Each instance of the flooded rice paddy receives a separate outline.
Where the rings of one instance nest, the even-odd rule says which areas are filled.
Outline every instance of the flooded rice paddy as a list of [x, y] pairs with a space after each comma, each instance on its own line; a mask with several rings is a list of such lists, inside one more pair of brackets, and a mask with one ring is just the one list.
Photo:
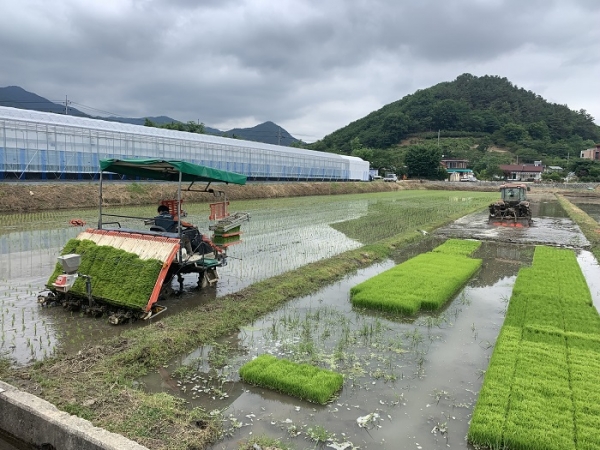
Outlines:
[[[66, 312], [60, 308], [40, 308], [37, 300], [56, 264], [56, 258], [68, 240], [77, 236], [84, 228], [68, 226], [69, 220], [75, 218], [83, 220], [91, 227], [97, 222], [97, 211], [91, 210], [11, 216], [0, 230], [0, 332], [2, 336], [0, 343], [0, 356], [7, 356], [22, 365], [48, 356], [58, 348], [73, 349], [88, 341], [121, 332], [122, 328], [105, 327], [104, 321]], [[288, 200], [272, 200], [268, 209], [249, 209], [251, 220], [243, 226], [243, 243], [230, 248], [228, 265], [219, 270], [220, 280], [217, 287], [199, 292], [193, 289], [198, 277], [186, 276], [184, 296], [168, 300], [169, 314], [203, 301], [239, 290], [255, 282], [296, 268], [302, 265], [359, 247], [360, 243], [347, 237], [328, 225], [335, 222], [353, 219], [367, 212], [368, 197], [354, 199], [350, 202], [333, 197], [331, 201], [319, 201], [319, 208], [315, 208], [315, 201], [300, 199], [291, 207]], [[204, 204], [186, 205], [189, 220], [203, 230], [208, 230], [208, 206]], [[153, 207], [111, 209], [111, 214], [140, 217], [153, 217]], [[140, 228], [141, 219], [118, 219], [123, 228]], [[245, 206], [260, 205], [255, 202], [247, 202]], [[124, 326], [144, 326], [141, 322]]]
[[[600, 223], [600, 199], [593, 202], [589, 199], [580, 199], [583, 201], [573, 201], [577, 206], [584, 211], [591, 217]], [[575, 199], [569, 199], [572, 201]]]
[[[138, 382], [147, 391], [165, 391], [188, 400], [191, 406], [201, 406], [223, 421], [224, 437], [214, 445], [214, 449], [236, 449], [241, 441], [264, 434], [298, 448], [314, 448], [327, 442], [331, 448], [413, 448], [417, 449], [468, 448], [465, 439], [471, 414], [499, 331], [518, 270], [531, 262], [535, 243], [577, 248], [579, 262], [587, 279], [597, 309], [600, 305], [600, 268], [585, 247], [590, 244], [554, 200], [538, 200], [534, 204], [534, 227], [521, 229], [489, 227], [486, 211], [472, 214], [436, 231], [423, 243], [401, 250], [392, 260], [364, 269], [311, 295], [293, 301], [235, 333], [178, 358]], [[64, 243], [80, 231], [65, 224], [72, 218], [82, 218], [91, 224], [96, 220], [95, 211], [72, 211], [46, 218], [45, 224], [11, 224], [0, 232], [0, 269], [3, 276], [0, 281], [1, 335], [0, 353], [22, 364], [43, 358], [59, 348], [70, 349], [124, 329], [107, 325], [104, 321], [71, 314], [59, 308], [39, 308], [36, 295], [42, 289]], [[243, 243], [230, 249], [230, 264], [220, 270], [219, 288], [198, 292], [190, 289], [180, 298], [169, 299], [169, 313], [240, 289], [252, 283], [362, 245], [329, 226], [367, 214], [371, 200], [367, 196], [337, 197], [322, 199], [306, 198], [240, 203], [253, 217], [244, 227]], [[474, 256], [483, 259], [482, 270], [441, 312], [405, 319], [353, 309], [349, 301], [349, 288], [419, 253], [430, 250], [448, 237], [482, 239], [484, 244]], [[345, 374], [345, 384], [338, 398], [326, 406], [315, 405], [240, 382], [237, 372], [241, 365], [263, 352], [301, 362], [312, 362]], [[188, 219], [206, 230], [205, 205], [188, 205]], [[122, 215], [152, 216], [151, 207], [123, 209]], [[126, 220], [121, 226], [134, 228], [134, 221]]]

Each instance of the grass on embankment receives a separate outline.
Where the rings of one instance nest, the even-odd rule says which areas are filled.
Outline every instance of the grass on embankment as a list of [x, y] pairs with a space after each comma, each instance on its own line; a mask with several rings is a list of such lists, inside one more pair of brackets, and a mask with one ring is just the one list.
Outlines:
[[586, 213], [563, 196], [558, 194], [555, 194], [560, 204], [570, 217], [579, 227], [591, 245], [591, 252], [595, 255], [596, 260], [600, 262], [600, 224]]
[[521, 269], [516, 280], [504, 323], [495, 347], [473, 415], [467, 439], [472, 444], [494, 448], [545, 450], [600, 449], [600, 436], [597, 431], [600, 427], [600, 316], [593, 305], [588, 287], [573, 251], [537, 246], [532, 267]]
[[[190, 411], [185, 402], [165, 393], [149, 394], [135, 387], [135, 380], [148, 372], [168, 363], [174, 356], [184, 354], [221, 336], [231, 333], [281, 306], [285, 302], [311, 293], [357, 270], [388, 258], [401, 247], [424, 238], [419, 232], [411, 229], [399, 234], [391, 235], [380, 241], [257, 283], [239, 292], [138, 328], [126, 329], [117, 337], [105, 340], [74, 355], [61, 356], [18, 370], [0, 369], [0, 376], [46, 399], [62, 409], [89, 419], [96, 425], [122, 434], [151, 448], [172, 449], [203, 448], [216, 439], [221, 424], [207, 416], [206, 412], [195, 409]], [[451, 213], [431, 217], [424, 205], [432, 197], [428, 191], [421, 191], [427, 195], [421, 200], [424, 221], [429, 220], [428, 224], [419, 227], [429, 231], [471, 212], [483, 209], [496, 194], [466, 193], [444, 193], [461, 199], [467, 196], [473, 200], [453, 202], [453, 209]], [[363, 226], [357, 239], [368, 238], [370, 232], [369, 223], [378, 218], [366, 215], [363, 219]], [[402, 221], [410, 219], [400, 214], [395, 220]], [[206, 424], [199, 428], [196, 423]], [[412, 217], [411, 224], [418, 218]]]
[[243, 365], [239, 371], [241, 379], [248, 383], [278, 391], [297, 398], [321, 404], [326, 404], [343, 385], [343, 375], [307, 364], [300, 364], [284, 359], [279, 359], [271, 355], [263, 354]]
[[483, 260], [468, 258], [471, 254], [481, 246], [481, 241], [472, 241], [451, 239], [431, 252], [421, 254], [351, 288], [351, 301], [354, 306], [385, 311], [407, 315], [414, 315], [420, 310], [436, 310], [446, 303], [474, 274], [481, 266]]

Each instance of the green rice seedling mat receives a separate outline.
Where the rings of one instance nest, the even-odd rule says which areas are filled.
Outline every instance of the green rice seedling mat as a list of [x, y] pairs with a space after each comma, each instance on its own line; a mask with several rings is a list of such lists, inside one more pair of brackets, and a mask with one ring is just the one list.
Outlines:
[[230, 229], [226, 230], [225, 231], [223, 227], [216, 226], [218, 227], [214, 228], [214, 233], [216, 236], [220, 236], [230, 234], [239, 233], [241, 229], [241, 225]]
[[222, 245], [230, 243], [240, 241], [242, 236], [238, 235], [228, 236], [226, 237], [220, 236], [215, 234], [212, 238], [213, 243], [217, 245]]
[[283, 359], [279, 359], [271, 355], [263, 354], [243, 365], [239, 371], [241, 379], [248, 383], [278, 391], [297, 398], [325, 405], [341, 388], [343, 384], [343, 376], [335, 372], [323, 369], [307, 364], [299, 364]]
[[506, 317], [494, 350], [474, 412], [467, 439], [474, 445], [488, 448], [557, 450], [582, 449], [600, 449], [600, 327], [600, 317], [592, 303], [590, 292], [573, 251], [540, 246], [536, 248], [532, 267], [521, 269], [514, 286]]
[[480, 247], [481, 241], [450, 239], [430, 252], [421, 254], [370, 279], [351, 288], [351, 302], [355, 306], [409, 315], [414, 315], [420, 310], [436, 310], [442, 306], [459, 291], [462, 286], [481, 268], [482, 260], [468, 257]]
[[[162, 262], [153, 259], [143, 260], [138, 255], [108, 246], [100, 246], [90, 240], [71, 239], [66, 244], [61, 254], [77, 253], [81, 255], [81, 265], [78, 271], [83, 274], [91, 276], [92, 292], [93, 297], [115, 305], [135, 309], [145, 309], [162, 267]], [[69, 292], [87, 298], [85, 282], [85, 278], [79, 277]], [[57, 276], [63, 273], [61, 264], [57, 263], [53, 273], [48, 280], [47, 287], [51, 288]]]

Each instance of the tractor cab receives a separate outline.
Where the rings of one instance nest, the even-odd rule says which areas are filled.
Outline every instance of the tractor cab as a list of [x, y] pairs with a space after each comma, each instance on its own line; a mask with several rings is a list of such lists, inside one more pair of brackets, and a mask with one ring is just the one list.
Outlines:
[[527, 197], [526, 192], [528, 189], [525, 185], [519, 184], [513, 184], [509, 185], [503, 185], [500, 187], [501, 197], [504, 202], [513, 203], [518, 203], [522, 201], [526, 201]]

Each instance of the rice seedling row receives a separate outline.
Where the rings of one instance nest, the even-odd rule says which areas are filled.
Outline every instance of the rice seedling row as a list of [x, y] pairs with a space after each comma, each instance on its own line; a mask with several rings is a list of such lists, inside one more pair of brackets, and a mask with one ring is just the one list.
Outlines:
[[280, 359], [268, 354], [263, 354], [243, 365], [239, 371], [241, 379], [249, 383], [279, 391], [298, 398], [321, 404], [327, 403], [341, 388], [343, 384], [343, 379], [342, 375], [329, 370], [322, 369], [308, 364], [298, 364], [285, 359]]
[[600, 369], [600, 317], [592, 304], [589, 290], [573, 251], [539, 246], [535, 251], [532, 267], [521, 269], [514, 286], [506, 317], [485, 377], [469, 430], [468, 439], [472, 444], [494, 448], [521, 449], [589, 449], [600, 447], [600, 437], [596, 431], [600, 425]]
[[342, 203], [340, 196], [303, 198], [289, 199], [277, 199], [270, 201], [266, 209], [264, 202], [245, 202], [244, 209], [249, 212], [252, 218], [244, 228], [242, 238], [244, 244], [233, 246], [228, 254], [237, 259], [236, 264], [230, 264], [220, 272], [222, 278], [235, 280], [236, 286], [242, 287], [265, 278], [265, 274], [274, 275], [297, 268], [320, 259], [330, 257], [378, 239], [391, 237], [403, 231], [413, 231], [419, 228], [428, 228], [431, 223], [449, 215], [461, 216], [461, 211], [468, 211], [478, 206], [484, 207], [495, 194], [485, 193], [469, 193], [467, 197], [457, 197], [455, 193], [430, 191], [401, 191], [403, 192], [345, 196]]
[[479, 207], [485, 207], [493, 197], [494, 194], [478, 192], [471, 193], [467, 196], [459, 197], [452, 193], [441, 191], [416, 192], [415, 191], [402, 195], [396, 195], [393, 201], [383, 201], [385, 197], [381, 195], [382, 201], [375, 202], [369, 203], [369, 215], [335, 224], [332, 226], [350, 237], [360, 240], [364, 244], [372, 243], [401, 233], [419, 228], [427, 228], [429, 224], [435, 222], [441, 217], [451, 216], [460, 211], [464, 211]]
[[451, 239], [431, 252], [421, 254], [352, 288], [351, 293], [351, 301], [354, 306], [392, 312], [407, 315], [413, 315], [420, 310], [436, 310], [446, 303], [480, 268], [482, 260], [468, 257], [481, 245], [481, 241], [464, 241]]

